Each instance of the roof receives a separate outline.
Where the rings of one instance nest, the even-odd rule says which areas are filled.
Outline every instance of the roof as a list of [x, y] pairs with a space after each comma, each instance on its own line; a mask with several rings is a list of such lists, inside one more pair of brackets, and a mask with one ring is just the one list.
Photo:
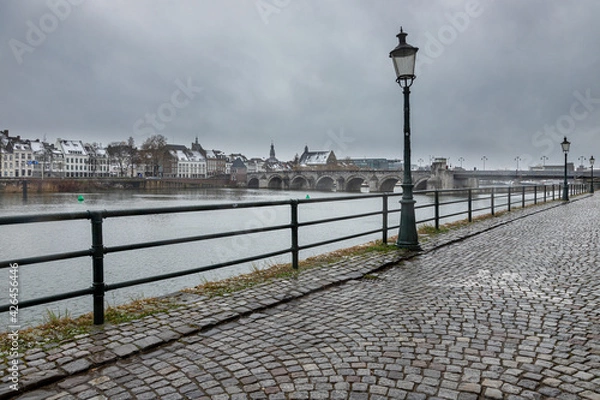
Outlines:
[[82, 142], [74, 140], [60, 140], [60, 138], [58, 142], [64, 154], [69, 155], [87, 155], [87, 153]]
[[308, 147], [305, 147], [305, 151], [301, 156], [299, 162], [300, 165], [324, 165], [331, 161], [336, 161], [335, 155], [332, 150], [326, 151], [308, 151]]

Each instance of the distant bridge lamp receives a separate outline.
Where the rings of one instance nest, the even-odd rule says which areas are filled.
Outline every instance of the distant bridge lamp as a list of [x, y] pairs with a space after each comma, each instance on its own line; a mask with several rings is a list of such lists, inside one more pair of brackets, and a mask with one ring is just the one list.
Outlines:
[[485, 163], [488, 159], [488, 157], [484, 155], [481, 159], [483, 162], [483, 169], [485, 172]]
[[594, 194], [594, 182], [593, 178], [594, 166], [595, 159], [594, 159], [593, 155], [592, 155], [589, 160], [591, 168], [591, 180], [590, 193]]
[[403, 88], [404, 102], [404, 164], [402, 188], [403, 192], [401, 202], [401, 218], [398, 238], [396, 243], [396, 247], [412, 251], [421, 251], [418, 241], [418, 235], [416, 227], [416, 223], [413, 194], [413, 186], [411, 172], [410, 117], [410, 107], [409, 103], [410, 87], [416, 77], [414, 73], [416, 56], [418, 48], [406, 43], [406, 34], [400, 27], [400, 32], [396, 35], [399, 41], [397, 47], [392, 50], [388, 56], [392, 59], [396, 75], [396, 82]]
[[564, 183], [562, 200], [565, 201], [569, 201], [568, 190], [567, 169], [568, 152], [569, 152], [571, 143], [568, 141], [566, 137], [564, 137], [564, 141], [561, 144], [562, 149], [564, 153], [565, 162], [564, 169]]

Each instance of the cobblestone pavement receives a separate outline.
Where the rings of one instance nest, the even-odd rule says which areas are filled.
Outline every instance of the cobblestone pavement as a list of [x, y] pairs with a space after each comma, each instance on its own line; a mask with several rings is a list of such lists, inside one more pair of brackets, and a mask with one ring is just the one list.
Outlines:
[[[279, 298], [269, 297], [259, 290], [211, 301], [212, 318], [197, 310], [205, 301], [191, 304], [189, 308], [129, 325], [130, 333], [138, 325], [146, 335], [128, 337], [124, 327], [107, 328], [103, 335], [84, 339], [53, 351], [33, 351], [27, 354], [37, 385], [70, 375], [61, 380], [23, 394], [20, 399], [369, 399], [600, 399], [600, 279], [596, 270], [600, 260], [600, 196], [585, 197], [563, 205], [544, 206], [546, 211], [525, 210], [435, 238], [424, 245], [425, 252], [372, 273], [391, 259], [365, 258], [348, 262], [354, 269], [336, 271], [337, 278], [309, 277], [264, 286], [267, 290], [282, 289]], [[45, 362], [59, 363], [59, 376], [41, 366]]]

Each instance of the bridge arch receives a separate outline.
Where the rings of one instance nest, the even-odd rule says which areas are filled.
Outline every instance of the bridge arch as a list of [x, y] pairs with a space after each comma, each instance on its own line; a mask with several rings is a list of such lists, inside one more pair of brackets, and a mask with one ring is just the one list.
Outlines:
[[346, 179], [345, 191], [348, 192], [359, 192], [361, 191], [361, 187], [363, 183], [367, 183], [367, 179], [365, 176], [361, 175], [352, 175]]
[[275, 176], [271, 176], [268, 182], [268, 188], [271, 189], [279, 190], [284, 189], [284, 180], [278, 175], [273, 175]]
[[303, 190], [310, 189], [310, 184], [308, 180], [308, 179], [303, 176], [296, 176], [291, 180], [290, 185], [290, 189], [295, 190]]
[[259, 182], [260, 182], [258, 178], [251, 178], [247, 183], [247, 187], [249, 188], [253, 188], [255, 189], [259, 188]]
[[335, 181], [332, 177], [328, 176], [324, 176], [322, 177], [321, 177], [317, 180], [315, 189], [317, 190], [324, 191], [333, 191], [335, 187]]
[[386, 176], [379, 180], [379, 185], [378, 190], [381, 192], [393, 192], [395, 187], [398, 182], [401, 182], [401, 178], [396, 175], [392, 175], [394, 176]]
[[415, 191], [426, 190], [428, 189], [428, 182], [429, 178], [428, 177], [424, 177], [420, 179], [414, 184], [414, 189]]

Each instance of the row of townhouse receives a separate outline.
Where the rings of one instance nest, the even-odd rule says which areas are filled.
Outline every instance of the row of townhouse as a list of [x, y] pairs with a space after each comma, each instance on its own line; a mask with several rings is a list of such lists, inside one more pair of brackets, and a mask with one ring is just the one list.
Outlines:
[[162, 152], [150, 158], [136, 157], [131, 156], [126, 167], [115, 151], [115, 147], [105, 148], [101, 145], [84, 143], [80, 140], [66, 140], [59, 138], [53, 145], [39, 140], [27, 140], [17, 136], [12, 138], [6, 130], [0, 132], [0, 177], [13, 178], [25, 177], [40, 178], [57, 178], [118, 177], [124, 176], [204, 179], [218, 176], [229, 175], [233, 181], [244, 181], [246, 173], [252, 173], [279, 170], [288, 170], [295, 166], [314, 166], [335, 164], [337, 160], [332, 151], [310, 151], [305, 146], [304, 153], [294, 162], [288, 163], [277, 160], [273, 143], [271, 143], [269, 159], [254, 158], [250, 159], [241, 154], [226, 154], [219, 150], [204, 150], [196, 138], [190, 149], [183, 145], [166, 144]]
[[65, 177], [70, 178], [93, 177], [107, 177], [112, 175], [111, 166], [106, 149], [96, 144], [85, 144], [81, 141], [58, 139], [54, 145], [38, 140], [23, 139], [19, 136], [13, 137], [9, 136], [9, 131], [0, 131], [0, 176], [9, 178], [28, 177], [40, 178], [49, 177]]
[[38, 178], [85, 178], [89, 177], [150, 176], [172, 178], [206, 178], [231, 174], [231, 167], [236, 159], [242, 160], [254, 171], [263, 171], [265, 161], [260, 159], [249, 160], [241, 154], [233, 154], [228, 156], [220, 150], [204, 150], [197, 140], [189, 148], [183, 145], [166, 144], [166, 155], [157, 161], [145, 161], [141, 158], [124, 170], [123, 164], [110, 155], [108, 149], [96, 143], [92, 144], [84, 143], [80, 140], [66, 140], [60, 138], [53, 144], [38, 140], [23, 139], [19, 136], [11, 137], [7, 129], [0, 132], [0, 177], [13, 178], [27, 177]]

